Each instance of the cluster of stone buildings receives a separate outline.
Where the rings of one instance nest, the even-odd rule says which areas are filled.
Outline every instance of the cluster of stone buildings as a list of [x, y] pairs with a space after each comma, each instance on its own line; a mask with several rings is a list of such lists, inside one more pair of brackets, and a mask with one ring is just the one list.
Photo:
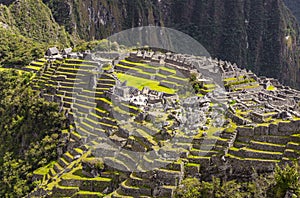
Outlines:
[[[67, 109], [71, 115], [73, 108], [82, 113], [81, 118], [85, 123], [76, 130], [82, 132], [83, 139], [72, 134], [73, 139], [87, 145], [98, 143], [97, 151], [103, 155], [103, 159], [124, 169], [138, 168], [145, 169], [152, 164], [159, 163], [165, 165], [154, 170], [128, 174], [126, 178], [112, 194], [115, 197], [144, 195], [161, 197], [174, 195], [174, 191], [185, 176], [208, 178], [212, 175], [223, 177], [227, 176], [231, 178], [249, 176], [253, 168], [262, 172], [271, 171], [276, 163], [286, 162], [300, 157], [300, 140], [298, 136], [300, 128], [300, 110], [299, 106], [300, 92], [284, 86], [274, 79], [263, 77], [258, 77], [250, 71], [238, 68], [235, 64], [211, 58], [141, 50], [127, 55], [126, 60], [136, 63], [144, 63], [148, 65], [142, 73], [137, 73], [133, 65], [123, 62], [124, 68], [118, 65], [125, 57], [111, 58], [112, 70], [104, 72], [91, 82], [96, 93], [85, 92], [87, 99], [94, 95], [98, 101], [84, 100], [84, 85], [75, 98], [78, 103], [72, 104], [74, 94], [68, 93], [75, 90], [66, 85], [53, 92], [60, 95], [51, 98], [60, 97], [59, 101], [69, 105]], [[156, 77], [164, 74], [166, 79], [176, 79], [179, 86], [171, 87], [178, 92], [172, 94], [151, 90], [148, 86], [140, 90], [135, 87], [127, 86], [126, 81], [121, 83], [116, 76], [115, 71], [152, 78], [150, 74], [154, 72], [153, 80], [163, 80]], [[196, 74], [196, 80], [204, 86], [208, 84], [214, 84], [211, 91], [204, 95], [192, 94], [187, 94], [191, 89], [180, 89], [183, 85], [181, 78], [190, 78], [191, 74]], [[59, 72], [62, 81], [78, 82], [73, 80], [80, 62], [76, 63], [73, 68], [68, 64], [55, 67], [52, 64], [52, 69]], [[136, 161], [137, 156], [123, 154], [104, 141], [104, 136], [108, 136], [112, 143], [130, 151], [143, 152], [151, 151], [158, 147], [164, 148], [144, 158]], [[49, 49], [46, 54], [48, 58], [82, 58], [81, 54], [72, 56], [71, 49], [66, 49], [63, 55], [56, 49]], [[169, 163], [168, 158], [172, 156], [179, 149], [180, 162]], [[177, 71], [173, 74], [165, 70], [163, 74], [155, 68], [163, 67]], [[162, 146], [169, 143], [170, 147], [165, 148]], [[64, 85], [63, 82], [53, 84]], [[69, 73], [72, 68], [74, 74]], [[98, 111], [94, 111], [96, 105]], [[106, 173], [100, 173], [101, 177]]]
[[87, 56], [91, 54], [92, 53], [88, 50], [82, 53], [80, 52], [73, 52], [73, 49], [71, 48], [66, 48], [61, 51], [56, 47], [52, 47], [48, 49], [45, 54], [45, 58], [46, 58], [50, 60], [63, 60], [64, 58], [77, 59], [83, 59]]

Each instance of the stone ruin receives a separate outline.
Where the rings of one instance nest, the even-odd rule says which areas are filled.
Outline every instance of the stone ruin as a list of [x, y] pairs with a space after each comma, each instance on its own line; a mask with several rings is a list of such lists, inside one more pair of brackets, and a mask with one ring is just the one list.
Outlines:
[[[52, 196], [61, 195], [67, 196], [78, 195], [82, 191], [100, 192], [113, 197], [122, 197], [126, 196], [171, 197], [183, 178], [189, 176], [207, 180], [213, 176], [231, 179], [250, 179], [253, 167], [258, 172], [272, 172], [276, 163], [283, 164], [300, 159], [300, 110], [299, 106], [300, 92], [282, 85], [275, 79], [257, 76], [249, 70], [241, 69], [236, 65], [229, 62], [205, 57], [147, 51], [143, 50], [130, 53], [122, 59], [112, 59], [110, 63], [114, 72], [107, 72], [96, 60], [86, 61], [66, 57], [59, 63], [45, 63], [45, 68], [35, 80], [41, 86], [34, 89], [41, 90], [41, 96], [48, 100], [58, 102], [70, 121], [81, 120], [82, 124], [72, 128], [65, 134], [69, 149], [65, 151], [44, 179], [56, 176], [62, 179], [52, 191]], [[182, 78], [189, 78], [192, 73], [197, 73], [197, 80], [205, 90], [202, 94], [180, 100], [179, 94], [173, 94], [156, 91], [148, 87], [141, 89], [128, 86], [126, 82], [120, 82], [116, 76], [118, 72], [141, 78], [163, 81], [160, 85], [179, 91], [189, 83]], [[119, 169], [106, 165], [100, 170], [85, 163], [83, 167], [92, 167], [93, 172], [86, 173], [90, 177], [68, 177], [76, 173], [67, 167], [74, 162], [79, 163], [86, 155], [90, 156], [89, 148], [94, 148], [96, 154], [101, 154], [103, 162], [116, 165]], [[81, 64], [90, 70], [89, 76], [96, 69], [102, 72], [97, 78], [97, 83], [92, 86], [95, 91], [91, 93], [85, 86], [72, 86], [79, 80], [74, 80], [81, 69]], [[152, 153], [140, 159], [133, 155], [121, 153], [104, 139], [108, 137], [115, 144], [127, 150]], [[172, 140], [172, 145], [155, 153], [154, 148], [166, 145]], [[180, 158], [174, 161], [170, 160], [176, 150], [180, 150]], [[152, 164], [161, 164], [160, 168], [146, 170]], [[224, 93], [215, 91], [222, 88]], [[224, 120], [218, 115], [224, 115], [226, 119]]]

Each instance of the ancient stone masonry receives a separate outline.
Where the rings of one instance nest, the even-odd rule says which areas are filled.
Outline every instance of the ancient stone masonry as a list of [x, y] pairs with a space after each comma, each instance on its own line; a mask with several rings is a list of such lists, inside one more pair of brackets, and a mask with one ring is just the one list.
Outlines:
[[[41, 91], [41, 96], [48, 100], [58, 102], [71, 123], [71, 129], [66, 134], [69, 149], [62, 152], [62, 156], [42, 180], [48, 181], [52, 176], [57, 176], [59, 182], [52, 184], [52, 196], [79, 196], [84, 193], [92, 195], [96, 193], [118, 197], [130, 196], [135, 197], [145, 196], [150, 197], [172, 197], [176, 188], [185, 177], [190, 176], [208, 180], [213, 175], [224, 177], [244, 179], [251, 176], [252, 167], [261, 172], [272, 171], [276, 163], [284, 163], [299, 159], [300, 155], [300, 110], [299, 106], [300, 92], [280, 84], [277, 80], [263, 77], [258, 77], [250, 71], [242, 69], [233, 63], [210, 58], [142, 50], [123, 55], [112, 53], [101, 53], [102, 59], [86, 52], [88, 58], [83, 60], [81, 55], [71, 56], [71, 49], [65, 49], [62, 57], [49, 56], [25, 69], [39, 71], [35, 80], [36, 84], [34, 88]], [[104, 164], [100, 170], [96, 168], [95, 162]], [[131, 152], [119, 152], [121, 148]], [[141, 157], [135, 153], [147, 153]], [[152, 170], [153, 165], [161, 165]]]

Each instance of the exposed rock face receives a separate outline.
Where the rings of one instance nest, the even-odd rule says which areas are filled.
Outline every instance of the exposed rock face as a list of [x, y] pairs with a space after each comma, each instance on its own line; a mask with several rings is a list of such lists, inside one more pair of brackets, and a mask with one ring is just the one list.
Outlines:
[[226, 60], [235, 62], [250, 69], [260, 75], [265, 75], [275, 77], [286, 83], [290, 83], [296, 86], [297, 63], [293, 62], [297, 59], [297, 51], [296, 49], [299, 32], [296, 21], [285, 7], [282, 1], [275, 0], [260, 1], [262, 0], [224, 1], [215, 0], [211, 1], [187, 1], [190, 3], [176, 3], [172, 4], [168, 14], [164, 17], [164, 22], [168, 16], [175, 16], [169, 18], [168, 24], [188, 33], [200, 41], [208, 50], [214, 56]]
[[[300, 81], [298, 50], [299, 28], [295, 18], [285, 6], [283, 0], [236, 0], [232, 1], [212, 0], [188, 0], [184, 1], [178, 0], [147, 0], [143, 1], [135, 0], [92, 0], [94, 1], [82, 0], [75, 1], [67, 0], [43, 0], [50, 8], [56, 21], [61, 25], [65, 26], [66, 30], [70, 33], [86, 40], [101, 39], [121, 30], [144, 25], [161, 25], [178, 29], [189, 34], [202, 43], [213, 56], [225, 60], [231, 61], [250, 69], [260, 75], [264, 75], [277, 78], [283, 82], [294, 87], [299, 87]], [[294, 0], [284, 0], [290, 7], [296, 9]], [[0, 3], [10, 4], [11, 0], [2, 0]]]
[[55, 18], [57, 22], [66, 27], [67, 31], [78, 35], [82, 38], [87, 40], [94, 39], [101, 39], [127, 28], [145, 25], [160, 25], [159, 19], [160, 11], [157, 3], [153, 1], [125, 0], [116, 1], [98, 0], [90, 1], [84, 0], [80, 0], [76, 2], [68, 0], [43, 0], [52, 10]]
[[97, 1], [90, 1], [80, 0], [76, 4], [68, 0], [61, 1], [53, 0], [44, 0], [52, 10], [57, 21], [61, 24], [66, 26], [67, 31], [76, 34], [85, 39], [97, 39], [104, 38], [115, 32], [132, 27], [147, 25], [164, 25], [168, 27], [172, 27], [187, 33], [201, 42], [213, 56], [230, 61], [235, 62], [248, 68], [259, 74], [277, 78], [283, 82], [295, 87], [299, 86], [299, 77], [297, 51], [297, 45], [299, 33], [298, 26], [295, 19], [285, 6], [282, 0], [269, 0], [265, 1], [257, 0], [252, 1], [248, 0], [223, 1], [219, 0], [205, 1], [192, 0], [186, 1], [173, 1], [168, 0], [162, 1], [151, 0], [143, 1], [109, 1], [105, 0]]

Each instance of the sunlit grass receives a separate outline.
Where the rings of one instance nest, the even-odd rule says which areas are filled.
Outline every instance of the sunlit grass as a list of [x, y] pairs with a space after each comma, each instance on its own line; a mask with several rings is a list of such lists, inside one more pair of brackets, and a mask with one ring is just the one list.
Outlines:
[[159, 85], [160, 82], [143, 78], [132, 76], [127, 74], [117, 73], [117, 77], [119, 78], [121, 82], [127, 81], [127, 86], [131, 86], [141, 90], [145, 87], [149, 87], [152, 90], [159, 91], [157, 92], [162, 92], [170, 94], [174, 94], [175, 92], [175, 90], [170, 88], [164, 87]]

